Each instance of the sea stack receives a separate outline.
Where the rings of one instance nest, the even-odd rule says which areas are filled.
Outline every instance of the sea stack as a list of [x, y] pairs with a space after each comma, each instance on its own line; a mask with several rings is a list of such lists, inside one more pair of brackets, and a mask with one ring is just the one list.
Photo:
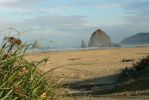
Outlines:
[[83, 39], [81, 42], [81, 48], [87, 48], [87, 45], [85, 41]]
[[89, 42], [88, 46], [91, 47], [108, 47], [112, 46], [112, 43], [110, 38], [105, 32], [100, 29], [97, 29], [92, 35]]
[[35, 40], [33, 44], [32, 43], [32, 48], [36, 49], [35, 48], [37, 49], [40, 48], [40, 45], [38, 40]]

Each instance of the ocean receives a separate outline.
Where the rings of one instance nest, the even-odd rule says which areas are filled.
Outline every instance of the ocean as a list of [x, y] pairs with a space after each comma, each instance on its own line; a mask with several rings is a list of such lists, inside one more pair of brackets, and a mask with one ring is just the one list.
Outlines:
[[120, 47], [88, 47], [86, 48], [47, 48], [49, 49], [45, 48], [33, 49], [29, 49], [28, 48], [27, 53], [32, 53], [45, 52], [55, 52], [68, 51], [76, 51], [89, 50], [102, 50], [109, 49], [118, 48], [122, 48]]
[[128, 48], [141, 47], [148, 47], [149, 45], [124, 45], [121, 47], [94, 47], [80, 48], [40, 48], [36, 49], [38, 48], [34, 49], [30, 48], [27, 50], [27, 53], [32, 53], [45, 52], [55, 52], [68, 51], [76, 51], [89, 50], [104, 50], [108, 49], [121, 48]]

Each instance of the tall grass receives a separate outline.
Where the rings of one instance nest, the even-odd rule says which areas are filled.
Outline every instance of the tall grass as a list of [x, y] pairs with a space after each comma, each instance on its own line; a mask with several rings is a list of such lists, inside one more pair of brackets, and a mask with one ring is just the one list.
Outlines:
[[56, 100], [60, 97], [57, 93], [56, 84], [48, 84], [48, 83], [45, 78], [46, 73], [50, 72], [49, 71], [45, 73], [42, 74], [37, 71], [39, 64], [48, 62], [46, 58], [40, 61], [30, 62], [25, 59], [24, 58], [25, 53], [29, 45], [27, 44], [21, 43], [23, 42], [19, 39], [14, 37], [8, 36], [10, 37], [5, 37], [2, 43], [2, 45], [0, 49], [0, 100]]

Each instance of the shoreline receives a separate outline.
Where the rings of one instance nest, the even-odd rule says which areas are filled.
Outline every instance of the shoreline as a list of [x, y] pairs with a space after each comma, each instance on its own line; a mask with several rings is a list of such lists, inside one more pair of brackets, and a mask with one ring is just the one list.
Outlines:
[[132, 48], [149, 48], [149, 46], [129, 46], [131, 47], [128, 46], [124, 47], [126, 46], [122, 47], [95, 47], [81, 48], [69, 48], [55, 49], [49, 49], [45, 50], [41, 49], [36, 49], [28, 50], [27, 54], [28, 53], [42, 53], [55, 52], [65, 52], [78, 51], [86, 51], [99, 50], [104, 50], [117, 49], [121, 49], [125, 48], [123, 49]]
[[53, 50], [41, 50], [43, 51], [39, 50], [38, 51], [36, 50], [29, 50], [29, 52], [25, 52], [27, 53], [24, 55], [34, 54], [48, 53], [59, 53], [72, 52], [77, 52], [81, 51], [79, 52], [86, 51], [92, 51], [105, 50], [109, 50], [122, 49], [127, 49], [140, 48], [149, 48], [149, 46], [137, 46], [133, 47], [108, 47], [104, 48], [106, 47], [98, 48], [73, 48], [69, 49], [65, 48], [67, 49]]

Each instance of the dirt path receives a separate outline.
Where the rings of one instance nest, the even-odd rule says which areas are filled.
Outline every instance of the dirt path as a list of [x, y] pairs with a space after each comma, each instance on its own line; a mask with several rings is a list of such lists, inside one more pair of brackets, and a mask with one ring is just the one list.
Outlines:
[[63, 100], [149, 100], [149, 97], [141, 97], [143, 96], [137, 97], [139, 96], [135, 97], [131, 97], [127, 96], [128, 97], [124, 96], [126, 97], [84, 97], [86, 98], [82, 97], [80, 97], [74, 98], [76, 97], [72, 98], [66, 98]]

